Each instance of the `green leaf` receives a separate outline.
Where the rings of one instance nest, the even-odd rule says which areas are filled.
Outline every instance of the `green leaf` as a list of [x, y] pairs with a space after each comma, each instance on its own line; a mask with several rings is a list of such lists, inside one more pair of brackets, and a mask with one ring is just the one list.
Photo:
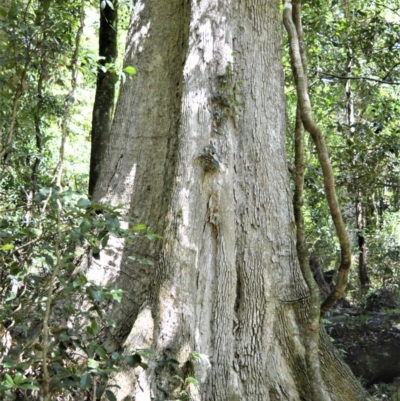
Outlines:
[[70, 336], [66, 335], [68, 334], [62, 333], [59, 336], [60, 343], [61, 342], [66, 342], [70, 340]]
[[70, 190], [65, 190], [67, 191], [63, 191], [61, 195], [62, 200], [67, 201], [71, 201], [73, 197], [74, 193], [74, 191]]
[[87, 333], [91, 335], [95, 335], [97, 334], [99, 330], [98, 329], [98, 325], [95, 319], [92, 318], [91, 321], [91, 325], [86, 328]]
[[80, 384], [81, 389], [86, 390], [90, 388], [91, 386], [91, 377], [89, 373], [86, 373], [81, 377]]
[[38, 386], [33, 384], [25, 383], [18, 386], [18, 387], [25, 390], [38, 390], [41, 388]]
[[49, 255], [48, 254], [44, 254], [44, 260], [45, 258], [47, 265], [48, 263], [48, 266], [52, 267], [54, 266], [54, 262], [53, 258]]
[[87, 291], [91, 298], [99, 302], [101, 302], [104, 298], [102, 291], [98, 290], [95, 290], [91, 288], [88, 288]]
[[5, 355], [2, 362], [2, 366], [7, 368], [11, 368], [14, 367], [15, 363], [14, 360], [7, 355]]
[[104, 386], [97, 386], [96, 391], [96, 397], [97, 399], [101, 399], [101, 397], [104, 393], [105, 389], [104, 390]]
[[6, 379], [3, 383], [6, 387], [10, 388], [14, 387], [14, 382], [11, 376], [7, 373], [5, 373], [5, 379]]
[[190, 353], [190, 358], [197, 360], [206, 364], [208, 366], [206, 367], [211, 367], [211, 363], [208, 356], [205, 354], [200, 353], [195, 351], [194, 351]]
[[20, 7], [16, 5], [17, 6], [15, 6], [9, 10], [8, 14], [8, 18], [11, 19], [11, 20], [16, 18], [20, 11]]
[[148, 239], [153, 241], [154, 240], [158, 239], [159, 237], [159, 236], [153, 233], [147, 233], [146, 236]]
[[102, 0], [100, 4], [101, 11], [102, 10], [104, 10], [106, 6], [106, 0]]
[[136, 73], [137, 73], [135, 68], [132, 66], [128, 66], [126, 67], [122, 70], [130, 75], [136, 75]]
[[98, 368], [100, 364], [99, 361], [94, 360], [89, 358], [88, 361], [88, 367], [93, 369], [97, 369]]
[[18, 372], [15, 376], [14, 379], [14, 383], [17, 385], [21, 384], [23, 378], [22, 374]]
[[91, 201], [89, 199], [85, 198], [80, 198], [77, 203], [77, 207], [81, 208], [85, 208], [85, 209], [89, 207], [91, 205]]
[[102, 248], [105, 248], [107, 245], [109, 238], [109, 236], [107, 235], [103, 237], [101, 241]]
[[170, 358], [166, 361], [171, 364], [172, 364], [172, 365], [177, 367], [179, 366], [179, 362], [178, 360], [173, 358]]
[[100, 250], [97, 246], [93, 246], [92, 249], [92, 254], [95, 259], [99, 259]]
[[116, 352], [113, 352], [111, 355], [110, 359], [115, 363], [119, 363], [122, 357], [120, 353]]
[[163, 238], [159, 235], [155, 234], [148, 228], [146, 232], [146, 237], [150, 240], [162, 239]]
[[139, 263], [146, 265], [154, 266], [154, 262], [151, 261], [151, 260], [144, 258], [142, 259], [141, 260], [140, 258]]
[[187, 377], [185, 381], [185, 383], [192, 384], [197, 386], [198, 384], [198, 380], [196, 378], [192, 377]]
[[135, 231], [142, 231], [147, 229], [147, 226], [144, 224], [138, 224], [134, 226], [131, 228]]
[[95, 346], [95, 351], [97, 355], [104, 359], [108, 356], [107, 355], [106, 352], [104, 348], [97, 344]]
[[14, 245], [12, 244], [7, 244], [3, 245], [1, 248], [0, 246], [0, 250], [6, 251], [14, 248]]
[[117, 401], [117, 399], [114, 394], [114, 393], [109, 390], [106, 390], [105, 393], [108, 399], [108, 400], [113, 401]]
[[133, 368], [137, 367], [142, 361], [142, 359], [140, 355], [138, 354], [133, 354], [135, 355], [130, 355], [125, 357], [125, 361], [127, 364], [129, 366]]
[[75, 283], [71, 283], [71, 284], [64, 288], [63, 291], [64, 294], [67, 295], [74, 291], [76, 287], [75, 288]]
[[115, 230], [119, 228], [120, 227], [120, 223], [118, 217], [114, 215], [107, 215], [105, 218], [109, 229], [111, 230]]
[[125, 292], [124, 290], [118, 289], [114, 289], [110, 291], [110, 293], [111, 297], [118, 302], [121, 302], [122, 298], [122, 296]]
[[87, 282], [87, 280], [85, 276], [81, 275], [78, 279], [73, 282], [73, 287], [76, 288], [84, 286]]
[[91, 225], [90, 221], [86, 220], [85, 220], [80, 224], [80, 228], [79, 230], [81, 234], [85, 234], [86, 233], [91, 229]]

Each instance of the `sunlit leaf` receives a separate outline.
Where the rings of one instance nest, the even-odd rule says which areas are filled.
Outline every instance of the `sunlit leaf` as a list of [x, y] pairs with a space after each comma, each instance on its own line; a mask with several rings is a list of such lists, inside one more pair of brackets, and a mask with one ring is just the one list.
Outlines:
[[128, 66], [126, 67], [122, 70], [130, 75], [136, 75], [137, 71], [136, 70], [133, 66]]
[[132, 227], [132, 229], [136, 231], [142, 231], [147, 229], [147, 226], [144, 224], [138, 224]]
[[22, 374], [18, 372], [18, 374], [17, 372], [14, 378], [14, 382], [17, 386], [18, 385], [22, 382], [23, 376]]
[[120, 289], [114, 289], [110, 291], [110, 296], [111, 294], [112, 298], [118, 302], [121, 302], [123, 294], [126, 292]]
[[196, 385], [197, 387], [198, 383], [198, 380], [196, 378], [192, 377], [187, 377], [185, 380], [186, 383]]
[[88, 361], [88, 367], [93, 369], [97, 369], [98, 368], [100, 364], [99, 361], [94, 360], [89, 358]]

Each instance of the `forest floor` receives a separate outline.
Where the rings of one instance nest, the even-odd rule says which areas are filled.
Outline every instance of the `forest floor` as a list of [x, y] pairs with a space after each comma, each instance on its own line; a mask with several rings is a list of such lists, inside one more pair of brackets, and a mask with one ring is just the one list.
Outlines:
[[337, 348], [342, 354], [345, 361], [370, 392], [374, 395], [376, 400], [385, 400], [400, 401], [400, 309], [369, 310], [361, 307], [336, 308], [329, 316], [325, 317], [325, 328]]

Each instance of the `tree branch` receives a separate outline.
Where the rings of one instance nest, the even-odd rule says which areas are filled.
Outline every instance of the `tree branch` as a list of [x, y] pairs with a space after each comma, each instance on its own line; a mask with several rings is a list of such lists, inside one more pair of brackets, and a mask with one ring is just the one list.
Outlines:
[[382, 79], [384, 80], [369, 77], [361, 76], [349, 76], [337, 75], [326, 72], [322, 72], [312, 71], [318, 74], [322, 79], [327, 78], [332, 78], [342, 80], [362, 80], [371, 81], [383, 84], [392, 85], [400, 85], [400, 82], [396, 81], [391, 81], [386, 79]]

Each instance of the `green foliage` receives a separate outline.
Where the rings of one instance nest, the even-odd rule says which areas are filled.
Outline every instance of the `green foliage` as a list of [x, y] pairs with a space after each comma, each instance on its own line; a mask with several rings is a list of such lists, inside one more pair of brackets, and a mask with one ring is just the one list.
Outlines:
[[176, 401], [189, 401], [192, 399], [190, 393], [190, 387], [192, 386], [196, 387], [200, 385], [194, 374], [193, 362], [197, 361], [197, 362], [205, 364], [208, 369], [211, 365], [208, 355], [193, 351], [189, 354], [189, 359], [184, 365], [181, 374], [173, 376], [173, 379], [179, 383], [180, 387], [177, 396]]
[[[302, 10], [303, 14], [304, 37], [307, 49], [310, 92], [314, 117], [324, 132], [334, 169], [337, 191], [353, 246], [353, 267], [358, 263], [358, 234], [364, 236], [368, 252], [367, 268], [373, 287], [389, 286], [393, 289], [400, 285], [396, 256], [400, 246], [398, 228], [400, 163], [399, 152], [400, 135], [399, 114], [399, 94], [400, 68], [395, 50], [399, 45], [400, 27], [396, 13], [397, 3], [393, 1], [372, 3], [367, 1], [345, 2], [312, 0], [303, 4]], [[324, 271], [335, 268], [339, 259], [338, 246], [325, 199], [322, 176], [312, 143], [306, 135], [304, 213], [309, 251], [319, 258]], [[294, 123], [297, 100], [294, 96], [292, 74], [288, 71], [286, 76], [289, 123], [287, 141], [290, 161], [292, 161]], [[350, 289], [355, 297], [358, 293], [357, 267], [351, 271]], [[362, 200], [362, 230], [356, 220], [356, 200]], [[289, 71], [289, 65], [286, 58], [283, 63]]]
[[[66, 100], [73, 110], [82, 105], [80, 92], [67, 100], [67, 96], [71, 88], [70, 75], [74, 68], [78, 69], [86, 81], [93, 86], [95, 82], [96, 62], [96, 55], [85, 47], [80, 47], [81, 58], [78, 65], [71, 65], [72, 61], [81, 10], [80, 2], [52, 2], [43, 0], [33, 2], [21, 1], [10, 1], [9, 8], [0, 8], [0, 65], [0, 105], [1, 115], [0, 135], [1, 139], [0, 152], [2, 166], [0, 176], [0, 195], [9, 202], [11, 207], [22, 207], [27, 197], [32, 200], [38, 183], [48, 187], [52, 176], [51, 171], [56, 167], [60, 136], [60, 124], [66, 109]], [[89, 130], [87, 123], [77, 115], [69, 125], [69, 146], [66, 151], [65, 165], [74, 164], [74, 171], [67, 167], [64, 177], [64, 184], [74, 189], [84, 189], [87, 184], [87, 158], [84, 152], [88, 153], [89, 143], [84, 141], [70, 153], [69, 149]], [[86, 161], [81, 168], [81, 160]], [[80, 172], [75, 168], [80, 166]]]
[[200, 363], [204, 363], [207, 367], [207, 368], [211, 367], [211, 363], [209, 358], [208, 355], [207, 355], [195, 351], [191, 352], [189, 356], [191, 360], [195, 361], [199, 361]]
[[[122, 225], [121, 205], [116, 207], [93, 203], [86, 195], [88, 172], [91, 99], [96, 79], [98, 63], [93, 39], [81, 35], [84, 2], [65, 2], [13, 0], [0, 5], [0, 277], [0, 399], [15, 399], [46, 396], [51, 398], [70, 395], [82, 399], [86, 396], [116, 400], [107, 378], [122, 366], [147, 368], [144, 360], [149, 354], [143, 351], [129, 355], [107, 352], [101, 344], [102, 327], [116, 325], [107, 315], [111, 304], [122, 300], [123, 292], [109, 284], [105, 286], [90, 281], [81, 265], [88, 256], [96, 258], [109, 251], [113, 237], [129, 243], [139, 237], [154, 240], [160, 237], [143, 224], [134, 225], [125, 220]], [[134, 76], [136, 72], [133, 67], [126, 67], [124, 72], [114, 65], [106, 66], [125, 78], [125, 73]], [[143, 258], [138, 262], [150, 265], [153, 261]]]
[[380, 266], [384, 269], [381, 276], [376, 278], [393, 285], [399, 281], [399, 275], [400, 273], [396, 267], [398, 266], [400, 259], [400, 245], [398, 240], [400, 237], [400, 212], [387, 209], [381, 213], [381, 216], [379, 216], [377, 224], [379, 228], [379, 231], [372, 230], [366, 233], [367, 238], [370, 240], [370, 249], [374, 251], [370, 257], [371, 265]]
[[174, 378], [178, 380], [182, 385], [183, 389], [179, 392], [179, 398], [175, 401], [189, 401], [193, 398], [190, 397], [189, 388], [190, 385], [197, 386], [199, 384], [196, 378], [190, 376], [188, 377], [184, 380], [179, 376], [174, 376]]
[[[108, 376], [123, 362], [129, 366], [147, 368], [142, 358], [149, 355], [145, 352], [126, 356], [116, 353], [108, 354], [99, 342], [100, 328], [105, 325], [113, 326], [114, 322], [108, 317], [106, 307], [112, 301], [120, 302], [124, 291], [109, 287], [102, 287], [89, 281], [84, 272], [76, 268], [80, 258], [75, 251], [78, 243], [82, 250], [90, 249], [95, 257], [105, 250], [111, 236], [131, 241], [140, 236], [153, 239], [158, 238], [144, 225], [138, 225], [122, 230], [120, 209], [94, 203], [78, 192], [70, 190], [62, 191], [52, 188], [42, 188], [35, 197], [34, 206], [43, 211], [43, 204], [48, 206], [40, 217], [42, 223], [40, 231], [16, 223], [13, 217], [2, 219], [0, 228], [1, 288], [0, 328], [3, 340], [0, 349], [3, 371], [0, 392], [10, 395], [14, 391], [24, 392], [41, 389], [43, 364], [47, 362], [50, 373], [49, 391], [53, 394], [90, 391], [95, 380], [97, 392], [104, 393], [111, 400], [113, 396], [107, 385]], [[48, 360], [42, 359], [43, 344], [42, 327], [49, 286], [53, 286], [49, 327]], [[57, 223], [58, 207], [62, 208], [61, 228]], [[56, 270], [55, 281], [50, 279]], [[61, 255], [57, 259], [57, 246]]]
[[394, 381], [396, 382], [390, 383], [380, 383], [372, 385], [370, 389], [370, 392], [373, 398], [371, 399], [374, 401], [385, 401], [390, 400], [397, 401], [400, 396], [400, 384], [398, 380]]

